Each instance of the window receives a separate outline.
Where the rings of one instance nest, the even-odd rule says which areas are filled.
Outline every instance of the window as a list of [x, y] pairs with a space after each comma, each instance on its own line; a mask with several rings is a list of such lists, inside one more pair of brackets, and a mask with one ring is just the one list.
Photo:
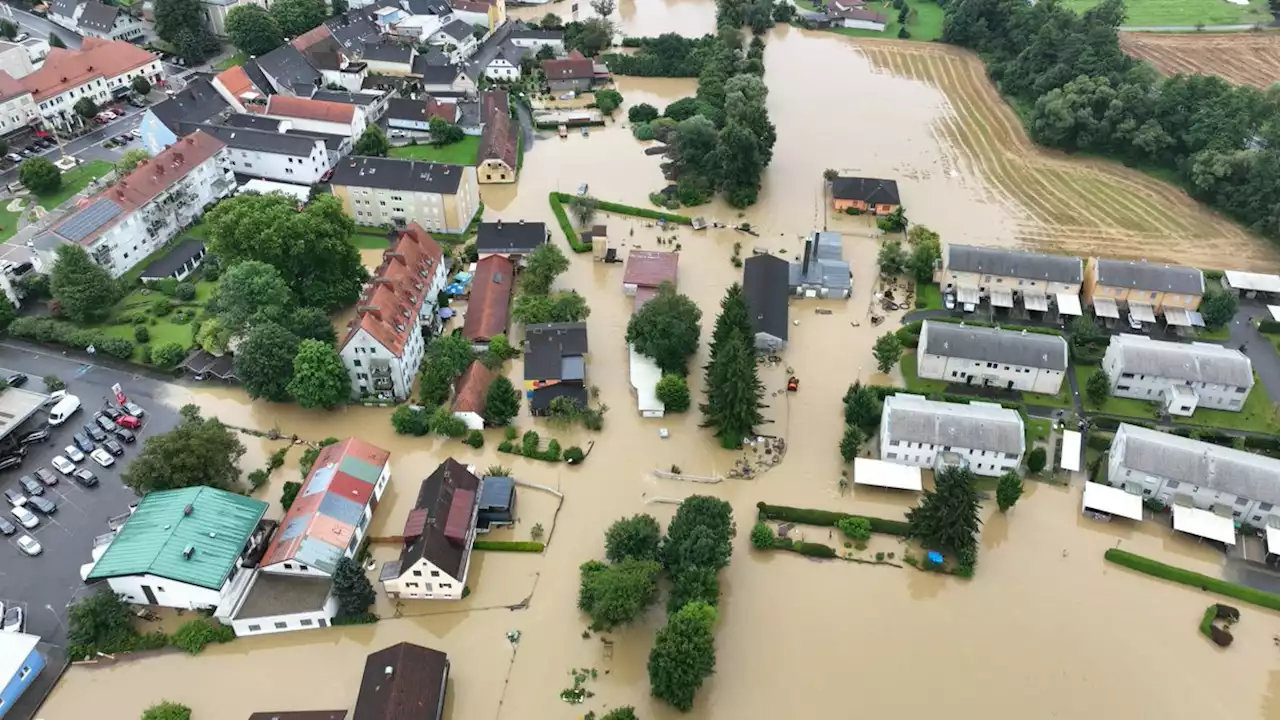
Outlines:
[[1269, 503], [1261, 503], [1259, 506], [1259, 510], [1264, 512], [1268, 512], [1272, 510], [1273, 505]]
[[21, 670], [19, 676], [19, 680], [24, 680], [31, 674], [31, 670], [30, 666], [24, 666]]
[[288, 570], [292, 570], [293, 568], [292, 564], [290, 563], [284, 563], [284, 568]]
[[887, 459], [892, 460], [899, 458], [897, 457], [899, 456], [895, 453], [891, 452], [886, 455]]
[[420, 586], [419, 583], [411, 582], [407, 582], [405, 587], [417, 588]]
[[423, 573], [419, 570], [415, 570], [411, 572], [414, 577], [422, 577]]
[[357, 359], [353, 361], [354, 366], [357, 367], [361, 367], [361, 360]]
[[261, 631], [261, 626], [252, 624], [247, 626], [247, 630], [250, 632], [257, 632]]
[[452, 588], [452, 584], [448, 583], [441, 583], [437, 586], [442, 589], [450, 589]]
[[1247, 505], [1249, 501], [1248, 498], [1242, 497], [1236, 499], [1234, 504], [1237, 506], [1243, 506]]
[[434, 570], [430, 572], [430, 576], [434, 578], [439, 577], [440, 575], [439, 571]]
[[287, 623], [282, 621], [278, 621], [274, 623], [274, 628], [282, 630], [287, 628]]
[[1167, 484], [1168, 489], [1172, 490], [1178, 488], [1180, 484], [1178, 481], [1170, 480]]
[[309, 627], [313, 625], [313, 621], [308, 618], [300, 619], [299, 625], [303, 627]]
[[1152, 491], [1149, 489], [1144, 489], [1143, 492], [1144, 495], [1148, 495], [1148, 496], [1152, 494]]
[[308, 569], [307, 565], [299, 564], [298, 569], [302, 571], [307, 571]]

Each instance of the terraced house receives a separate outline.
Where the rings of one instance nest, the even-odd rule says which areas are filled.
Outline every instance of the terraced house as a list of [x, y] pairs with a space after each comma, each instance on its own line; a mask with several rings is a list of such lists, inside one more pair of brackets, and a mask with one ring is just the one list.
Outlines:
[[1068, 349], [1066, 341], [1061, 336], [960, 325], [926, 320], [923, 324], [917, 351], [917, 374], [922, 378], [940, 380], [947, 382], [1049, 394], [1058, 394], [1068, 366]]
[[943, 264], [935, 274], [935, 280], [945, 293], [954, 293], [958, 302], [975, 304], [988, 297], [994, 307], [1012, 308], [1019, 302], [1026, 310], [1043, 312], [1055, 307], [1062, 314], [1081, 315], [1080, 296], [1084, 277], [1084, 264], [1081, 258], [966, 245], [948, 245], [943, 257]]
[[1091, 258], [1086, 269], [1083, 291], [1084, 299], [1098, 317], [1116, 319], [1125, 311], [1140, 323], [1155, 323], [1161, 314], [1168, 325], [1187, 327], [1194, 325], [1203, 327], [1203, 320], [1197, 312], [1205, 292], [1205, 280], [1202, 272], [1197, 268], [1149, 263], [1145, 261], [1126, 261]]
[[1019, 467], [1026, 445], [1023, 422], [1018, 412], [993, 403], [973, 401], [967, 404], [933, 401], [918, 395], [898, 393], [884, 399], [878, 448], [882, 460], [936, 470], [951, 466], [967, 467], [975, 474], [996, 477]]
[[1123, 334], [1112, 337], [1101, 366], [1109, 379], [1112, 395], [1156, 402], [1170, 415], [1191, 416], [1200, 407], [1238, 412], [1242, 410], [1255, 381], [1250, 359], [1239, 350], [1208, 343], [1183, 343], [1160, 341], [1141, 335]]
[[79, 50], [52, 48], [39, 70], [19, 80], [31, 94], [45, 122], [60, 127], [78, 127], [83, 121], [74, 111], [74, 104], [86, 96], [99, 104], [128, 95], [132, 90], [132, 80], [142, 76], [154, 86], [164, 76], [159, 57], [127, 42], [90, 37], [85, 39]]

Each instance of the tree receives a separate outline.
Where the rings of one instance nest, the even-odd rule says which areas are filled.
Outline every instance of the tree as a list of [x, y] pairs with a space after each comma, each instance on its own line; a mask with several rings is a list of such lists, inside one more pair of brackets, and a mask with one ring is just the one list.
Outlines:
[[520, 394], [505, 375], [499, 375], [491, 383], [486, 392], [483, 416], [485, 424], [496, 427], [505, 427], [519, 414]]
[[1211, 328], [1219, 328], [1224, 326], [1232, 320], [1238, 310], [1238, 301], [1235, 295], [1221, 291], [1210, 291], [1205, 297], [1200, 310], [1206, 325]]
[[99, 648], [111, 649], [124, 646], [134, 635], [132, 610], [122, 597], [107, 587], [101, 587], [98, 591], [83, 598], [71, 606], [68, 613], [67, 638], [69, 644], [88, 650]]
[[656, 119], [660, 116], [659, 110], [653, 106], [647, 103], [639, 103], [628, 109], [628, 120], [633, 123], [646, 123]]
[[151, 348], [150, 359], [152, 364], [165, 369], [176, 367], [187, 355], [187, 350], [181, 343], [172, 341], [158, 344]]
[[423, 366], [419, 379], [419, 398], [422, 405], [435, 406], [440, 405], [448, 401], [453, 383], [457, 376], [441, 363], [428, 360]]
[[940, 235], [926, 227], [921, 225], [912, 227], [908, 233], [908, 241], [913, 245], [908, 265], [918, 283], [928, 283], [932, 281], [934, 269], [937, 262], [941, 257]]
[[926, 548], [953, 553], [962, 565], [969, 566], [976, 564], [977, 554], [976, 538], [981, 522], [978, 516], [980, 503], [971, 470], [950, 465], [935, 474], [935, 490], [926, 490], [918, 506], [907, 511], [906, 516], [911, 537], [920, 540]]
[[136, 148], [126, 151], [116, 163], [115, 168], [118, 177], [122, 177], [132, 172], [141, 162], [150, 158], [150, 154], [144, 148]]
[[325, 19], [326, 9], [324, 3], [319, 0], [277, 0], [271, 4], [270, 12], [278, 24], [280, 30], [285, 37], [296, 37], [320, 25]]
[[439, 117], [432, 117], [429, 123], [429, 129], [432, 145], [439, 147], [456, 143], [462, 141], [465, 137], [465, 132], [457, 125], [449, 122]]
[[32, 157], [23, 161], [19, 171], [19, 179], [26, 188], [37, 195], [47, 195], [55, 192], [61, 188], [61, 172], [48, 160], [42, 157]]
[[176, 703], [168, 701], [165, 701], [148, 707], [141, 716], [141, 720], [191, 720], [192, 712], [189, 707]]
[[1023, 482], [1016, 472], [1010, 471], [1000, 477], [997, 487], [996, 495], [999, 511], [1006, 512], [1016, 504], [1023, 492]]
[[332, 17], [336, 18], [345, 15], [349, 9], [349, 5], [347, 0], [330, 0], [330, 7], [332, 11]]
[[610, 89], [600, 90], [595, 93], [595, 102], [596, 106], [604, 115], [609, 116], [623, 103], [623, 96], [618, 91]]
[[234, 363], [236, 374], [250, 397], [254, 399], [260, 398], [276, 402], [284, 402], [290, 399], [289, 386], [294, 374], [294, 359], [298, 353], [300, 342], [296, 336], [275, 322], [263, 322], [253, 326], [235, 354]]
[[596, 214], [598, 205], [598, 201], [593, 197], [586, 195], [573, 195], [569, 202], [570, 210], [577, 222], [579, 227], [587, 228], [590, 225]]
[[438, 336], [430, 342], [426, 353], [431, 362], [441, 363], [452, 378], [459, 376], [468, 368], [474, 359], [474, 353], [470, 341], [461, 334]]
[[716, 609], [704, 602], [693, 602], [685, 605], [669, 618], [668, 624], [658, 631], [648, 661], [648, 668], [652, 695], [683, 711], [688, 711], [692, 708], [695, 695], [705, 679], [715, 671], [715, 651], [713, 629], [717, 616]]
[[564, 25], [563, 22], [559, 16], [553, 13], [548, 13], [543, 16], [539, 24], [542, 29], [553, 30], [558, 30], [563, 29]]
[[307, 339], [317, 340], [332, 345], [336, 344], [336, 334], [330, 318], [321, 309], [312, 307], [295, 307], [286, 314], [280, 313], [263, 313], [270, 316], [283, 315], [282, 325], [300, 340]]
[[221, 356], [225, 351], [230, 340], [231, 332], [225, 329], [217, 318], [211, 318], [200, 325], [195, 337], [195, 342], [205, 351], [211, 354]]
[[438, 435], [451, 438], [459, 438], [467, 434], [467, 427], [463, 420], [453, 415], [448, 406], [442, 405], [434, 410], [430, 419], [431, 430]]
[[670, 283], [664, 283], [653, 298], [632, 315], [627, 326], [626, 339], [628, 343], [634, 344], [637, 351], [653, 359], [664, 374], [687, 375], [687, 358], [696, 353], [701, 329], [700, 322], [702, 313], [695, 303], [686, 296], [678, 293]]
[[668, 526], [667, 536], [662, 549], [663, 563], [669, 572], [676, 573], [685, 568], [696, 566], [712, 568], [718, 570], [728, 565], [732, 549], [731, 542], [734, 531], [731, 507], [728, 502], [709, 496], [694, 495], [687, 498], [681, 503]]
[[131, 85], [135, 93], [144, 97], [150, 93], [152, 89], [152, 86], [145, 76], [140, 75], [131, 80]]
[[685, 377], [678, 374], [664, 374], [655, 387], [655, 393], [658, 400], [663, 403], [666, 412], [678, 413], [687, 411], [691, 404], [690, 392]]
[[883, 373], [888, 373], [897, 363], [903, 351], [901, 342], [895, 333], [889, 332], [879, 337], [874, 345], [873, 354], [876, 359], [878, 370]]
[[525, 266], [519, 276], [519, 288], [521, 292], [534, 295], [547, 295], [556, 278], [569, 269], [569, 261], [557, 244], [544, 243], [527, 256]]
[[580, 566], [581, 580], [578, 607], [592, 619], [591, 628], [597, 631], [609, 631], [636, 618], [657, 599], [658, 589], [657, 580], [662, 568], [655, 560], [628, 559], [610, 566], [596, 561], [589, 561]]
[[178, 425], [168, 432], [149, 437], [137, 458], [127, 466], [121, 477], [123, 483], [139, 494], [155, 491], [194, 486], [209, 486], [224, 489], [234, 489], [240, 476], [238, 460], [247, 450], [234, 433], [226, 428], [217, 418], [203, 419], [197, 406], [188, 404], [182, 408]]
[[12, 21], [5, 19], [0, 19], [0, 36], [8, 40], [13, 40], [16, 36], [18, 32], [18, 26]]
[[48, 37], [48, 42], [51, 48], [59, 48], [66, 49], [66, 45], [62, 38], [55, 33], [51, 31]]
[[900, 242], [896, 240], [887, 240], [882, 243], [878, 255], [878, 264], [880, 275], [888, 277], [900, 275], [906, 271], [910, 261]]
[[877, 219], [877, 226], [882, 232], [891, 233], [903, 232], [908, 224], [904, 209], [900, 204], [889, 214]]
[[839, 446], [840, 454], [845, 463], [852, 463], [857, 456], [863, 444], [866, 440], [866, 436], [858, 426], [854, 425], [846, 425]]
[[638, 720], [634, 707], [630, 706], [625, 706], [614, 709], [602, 716], [601, 720]]
[[188, 64], [197, 63], [203, 60], [208, 52], [217, 48], [218, 44], [206, 27], [203, 9], [198, 0], [157, 0], [154, 9], [154, 25], [156, 33], [162, 40], [174, 46]]
[[848, 516], [838, 519], [835, 526], [848, 538], [856, 542], [865, 542], [870, 539], [872, 530], [870, 520], [863, 517]]
[[473, 24], [473, 29], [472, 34], [475, 39], [478, 40], [482, 39], [488, 32], [488, 27], [483, 24]]
[[301, 489], [301, 482], [287, 481], [282, 485], [281, 500], [281, 505], [284, 511], [287, 512], [295, 500], [298, 493]]
[[762, 521], [757, 521], [753, 527], [750, 536], [751, 543], [756, 549], [771, 549], [777, 536], [773, 529], [767, 524]]
[[715, 434], [725, 449], [739, 448], [744, 439], [754, 436], [756, 427], [765, 421], [760, 411], [763, 406], [764, 388], [759, 379], [754, 349], [748, 344], [748, 339], [740, 334], [733, 334], [720, 343], [717, 358], [709, 369], [706, 391], [708, 401], [700, 407], [704, 417], [703, 426], [715, 427]]
[[1089, 401], [1093, 404], [1099, 406], [1106, 401], [1110, 394], [1110, 380], [1104, 371], [1099, 368], [1092, 373], [1087, 380], [1086, 389], [1086, 394]]
[[511, 316], [514, 321], [525, 325], [558, 322], [579, 322], [590, 316], [590, 309], [584, 296], [572, 290], [544, 296], [525, 294], [518, 295], [511, 311]]
[[247, 326], [262, 319], [267, 315], [281, 315], [293, 302], [292, 292], [276, 267], [254, 259], [236, 263], [221, 276], [216, 297], [217, 316], [223, 327], [234, 334], [242, 332]]
[[391, 418], [391, 422], [396, 433], [401, 435], [424, 436], [430, 433], [429, 414], [425, 409], [412, 407], [408, 405], [398, 405]]
[[357, 618], [367, 615], [369, 606], [375, 601], [375, 593], [369, 580], [363, 570], [352, 558], [343, 557], [338, 562], [333, 575], [332, 591], [339, 603], [337, 619]]
[[346, 402], [351, 394], [350, 380], [342, 360], [333, 346], [314, 340], [302, 340], [294, 360], [294, 376], [287, 386], [289, 392], [302, 407], [330, 409]]
[[118, 297], [118, 286], [108, 271], [92, 261], [82, 246], [75, 244], [62, 244], [57, 247], [56, 258], [51, 274], [50, 284], [53, 298], [60, 303], [63, 314], [78, 323], [93, 323], [105, 319]]
[[698, 107], [696, 98], [692, 97], [686, 97], [671, 103], [666, 107], [663, 113], [664, 117], [672, 119], [678, 123], [691, 117], [698, 113]]
[[858, 426], [865, 432], [875, 428], [880, 422], [882, 411], [882, 402], [871, 388], [855, 384], [849, 388], [844, 397], [844, 417], [846, 424]]
[[1047, 453], [1043, 447], [1035, 447], [1028, 453], [1026, 461], [1028, 471], [1033, 474], [1037, 474], [1045, 468], [1047, 461]]
[[244, 54], [254, 56], [266, 54], [283, 44], [284, 35], [274, 15], [262, 6], [253, 4], [235, 5], [227, 14], [225, 21], [226, 32], [232, 44]]
[[12, 305], [7, 303], [0, 303], [0, 334], [5, 333], [16, 317], [16, 313]]
[[354, 146], [353, 154], [357, 155], [379, 157], [386, 157], [390, 149], [390, 145], [386, 137], [378, 126], [371, 124], [364, 131]]
[[660, 553], [661, 529], [656, 519], [646, 514], [636, 514], [629, 518], [623, 518], [616, 521], [606, 531], [605, 537], [606, 557], [611, 563], [620, 563], [627, 559], [644, 560], [657, 560]]
[[275, 267], [293, 292], [299, 304], [331, 311], [355, 303], [368, 276], [357, 249], [347, 240], [354, 231], [354, 221], [344, 213], [340, 200], [330, 195], [319, 195], [301, 211], [297, 210], [295, 201], [280, 194], [247, 194], [223, 200], [205, 215], [209, 250], [227, 268], [247, 260], [257, 260]]

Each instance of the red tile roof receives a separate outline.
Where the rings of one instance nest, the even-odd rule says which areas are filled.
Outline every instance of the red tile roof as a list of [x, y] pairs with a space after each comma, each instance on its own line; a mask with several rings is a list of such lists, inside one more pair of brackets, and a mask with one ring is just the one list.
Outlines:
[[403, 230], [394, 244], [384, 252], [382, 265], [375, 271], [372, 283], [357, 304], [357, 315], [350, 323], [343, 347], [362, 329], [395, 356], [400, 357], [414, 329], [420, 322], [419, 315], [427, 297], [431, 278], [443, 260], [443, 250], [416, 221]]
[[464, 336], [473, 341], [487, 341], [494, 336], [505, 332], [508, 326], [513, 284], [514, 263], [509, 259], [498, 255], [492, 255], [479, 260], [473, 278], [463, 331]]
[[239, 66], [234, 66], [218, 74], [214, 79], [218, 83], [233, 97], [239, 99], [246, 93], [251, 93], [263, 94], [262, 90], [256, 86], [243, 68]]
[[482, 413], [484, 409], [487, 390], [492, 382], [496, 377], [496, 373], [485, 366], [478, 360], [474, 360], [457, 382], [455, 397], [452, 407], [452, 412], [463, 412]]
[[356, 105], [301, 98], [274, 95], [269, 98], [265, 115], [269, 115], [338, 123], [350, 123], [354, 116]]
[[0, 101], [6, 101], [10, 99], [29, 92], [22, 84], [15, 79], [7, 72], [0, 70]]
[[573, 50], [565, 59], [548, 59], [543, 61], [543, 70], [548, 80], [584, 79], [590, 79], [594, 77], [593, 63], [590, 59], [586, 58], [577, 50]]
[[157, 59], [155, 55], [127, 42], [90, 37], [83, 40], [79, 51], [58, 48], [51, 50], [40, 69], [22, 78], [20, 83], [32, 93], [36, 102], [40, 102], [95, 79], [101, 78], [109, 79], [141, 67]]
[[447, 540], [460, 543], [464, 541], [471, 527], [472, 508], [475, 506], [476, 490], [459, 489], [454, 492], [446, 520], [445, 535]]
[[296, 49], [305, 53], [308, 48], [332, 36], [327, 26], [322, 24], [300, 35], [289, 43]]
[[516, 171], [518, 160], [518, 136], [512, 129], [508, 92], [504, 91], [488, 91], [482, 94], [482, 117], [484, 124], [478, 157], [481, 162], [488, 160], [500, 160], [512, 171]]
[[671, 252], [632, 250], [628, 256], [623, 280], [623, 284], [655, 288], [665, 282], [677, 283], [679, 254]]

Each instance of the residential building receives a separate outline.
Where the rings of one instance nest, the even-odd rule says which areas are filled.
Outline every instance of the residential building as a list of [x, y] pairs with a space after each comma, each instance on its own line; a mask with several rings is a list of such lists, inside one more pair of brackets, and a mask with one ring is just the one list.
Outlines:
[[468, 23], [460, 19], [454, 19], [445, 24], [427, 39], [428, 44], [441, 47], [442, 51], [455, 63], [462, 63], [473, 54], [478, 45], [478, 41], [473, 34], [474, 28]]
[[577, 50], [573, 50], [564, 58], [558, 58], [543, 60], [542, 67], [550, 89], [553, 94], [557, 94], [571, 91], [579, 93], [589, 91], [593, 86], [595, 77], [594, 64], [592, 60], [584, 56]]
[[260, 113], [268, 98], [275, 91], [269, 80], [258, 68], [256, 63], [246, 63], [241, 65], [231, 67], [219, 73], [210, 81], [215, 90], [223, 97], [236, 112], [245, 112], [251, 107]]
[[180, 281], [186, 279], [199, 267], [206, 254], [205, 242], [197, 238], [188, 238], [148, 265], [139, 275], [139, 279], [143, 281], [156, 281], [170, 278]]
[[19, 82], [6, 71], [0, 69], [0, 135], [7, 136], [40, 124], [41, 116], [31, 93]]
[[462, 233], [469, 227], [480, 206], [476, 168], [417, 161], [369, 157], [348, 157], [339, 162], [330, 181], [333, 194], [342, 200], [345, 211], [361, 225], [372, 226], [391, 224], [401, 228], [414, 221], [430, 232]]
[[412, 71], [414, 58], [416, 53], [412, 45], [385, 41], [374, 44], [366, 45], [360, 57], [361, 61], [365, 63], [369, 74], [402, 77], [410, 75]]
[[653, 359], [637, 351], [634, 344], [628, 344], [629, 352], [629, 379], [633, 392], [637, 399], [637, 408], [641, 416], [647, 418], [662, 418], [665, 414], [665, 405], [657, 396], [656, 387], [662, 376], [662, 371]]
[[744, 263], [743, 293], [747, 306], [755, 339], [755, 349], [773, 353], [782, 351], [787, 345], [789, 320], [788, 315], [789, 282], [790, 270], [788, 262], [773, 254], [761, 254], [748, 257]]
[[5, 685], [0, 690], [0, 718], [4, 717], [46, 666], [46, 661], [38, 648], [41, 637], [21, 632], [2, 632], [0, 636], [0, 676], [6, 679]]
[[545, 223], [520, 220], [516, 223], [499, 221], [493, 222], [483, 222], [479, 224], [476, 240], [476, 248], [481, 260], [490, 255], [500, 255], [519, 261], [550, 240], [550, 234]]
[[672, 252], [633, 250], [628, 254], [623, 279], [623, 290], [626, 295], [634, 296], [633, 312], [639, 309], [643, 304], [656, 295], [660, 286], [664, 283], [670, 283], [673, 287], [677, 286], [679, 254]]
[[0, 41], [0, 70], [7, 74], [13, 79], [19, 79], [34, 72], [33, 60], [25, 47], [14, 43]]
[[467, 580], [469, 558], [475, 538], [480, 482], [471, 470], [452, 458], [447, 458], [423, 482], [413, 509], [409, 514], [402, 534], [404, 542], [399, 558], [384, 564], [378, 576], [384, 590], [392, 599], [460, 599]]
[[226, 19], [231, 10], [239, 4], [239, 0], [199, 0], [200, 5], [210, 32], [220, 38], [226, 38], [228, 34], [226, 28]]
[[263, 522], [268, 503], [212, 487], [195, 486], [173, 490], [155, 491], [145, 494], [114, 534], [103, 535], [95, 541], [92, 566], [85, 575], [86, 582], [104, 580], [111, 589], [130, 603], [189, 609], [213, 609], [247, 581], [274, 525]]
[[549, 415], [552, 401], [557, 398], [568, 398], [584, 408], [589, 405], [589, 395], [586, 384], [586, 355], [589, 350], [586, 324], [582, 322], [533, 324], [525, 326], [524, 357], [524, 387], [531, 415]]
[[838, 212], [850, 210], [878, 215], [888, 215], [900, 206], [901, 202], [896, 180], [841, 176], [831, 181], [831, 189], [833, 209]]
[[493, 80], [510, 82], [522, 76], [522, 60], [528, 55], [532, 55], [533, 51], [522, 48], [509, 41], [500, 47], [496, 54], [484, 65], [483, 72], [484, 76]]
[[423, 133], [429, 132], [431, 119], [437, 117], [449, 123], [456, 123], [459, 115], [457, 103], [440, 102], [427, 95], [426, 99], [416, 100], [401, 98], [390, 98], [385, 115], [388, 129]]
[[51, 51], [40, 69], [19, 80], [31, 94], [45, 121], [58, 127], [79, 126], [83, 121], [72, 110], [79, 99], [87, 97], [99, 104], [128, 95], [132, 90], [132, 80], [142, 76], [155, 86], [164, 77], [159, 57], [127, 42], [89, 37], [85, 39], [79, 50], [56, 48]]
[[470, 291], [462, 333], [477, 351], [487, 350], [489, 341], [496, 335], [506, 333], [510, 318], [515, 264], [506, 256], [492, 254], [481, 258], [477, 264]]
[[439, 330], [438, 297], [446, 285], [447, 271], [442, 248], [417, 223], [411, 223], [383, 255], [383, 259], [357, 305], [357, 311], [338, 350], [349, 373], [353, 394], [389, 396], [397, 400], [408, 399], [426, 346], [423, 334]]
[[513, 121], [510, 112], [508, 93], [504, 90], [482, 92], [482, 110], [484, 122], [478, 155], [477, 175], [479, 183], [514, 183], [517, 178], [520, 148], [520, 132], [519, 123]]
[[1018, 412], [993, 403], [973, 401], [967, 404], [934, 401], [918, 395], [897, 393], [884, 399], [879, 438], [880, 459], [935, 470], [950, 466], [966, 467], [978, 475], [996, 477], [1019, 468], [1026, 445], [1023, 421]]
[[535, 53], [543, 47], [550, 47], [557, 56], [565, 54], [564, 32], [559, 30], [548, 30], [530, 27], [522, 21], [516, 21], [515, 26], [509, 36], [509, 40], [518, 47], [532, 49]]
[[463, 421], [470, 430], [480, 430], [484, 428], [484, 412], [488, 388], [497, 376], [495, 372], [487, 368], [478, 360], [474, 360], [456, 382], [454, 399], [451, 408], [453, 415]]
[[364, 109], [359, 106], [297, 97], [288, 97], [280, 95], [273, 95], [268, 98], [265, 109], [258, 108], [261, 114], [267, 117], [290, 121], [293, 128], [305, 131], [338, 135], [357, 139], [368, 125]]
[[360, 90], [352, 91], [342, 90], [316, 89], [310, 94], [310, 99], [321, 101], [355, 105], [363, 109], [368, 122], [375, 122], [383, 116], [387, 109], [389, 101], [393, 98], [391, 94], [374, 91], [366, 91]]
[[875, 12], [864, 7], [859, 3], [850, 2], [846, 4], [839, 0], [835, 0], [827, 5], [826, 16], [832, 26], [868, 30], [879, 32], [883, 32], [889, 21], [888, 16], [882, 13]]
[[925, 320], [922, 325], [917, 352], [917, 373], [920, 378], [938, 380], [953, 383], [1054, 395], [1059, 392], [1068, 367], [1068, 346], [1062, 336], [961, 325]]
[[230, 104], [207, 79], [195, 79], [163, 101], [147, 108], [138, 127], [141, 133], [141, 140], [148, 153], [154, 156], [178, 141], [184, 124], [202, 125], [216, 123], [220, 117], [224, 117], [232, 112]]
[[821, 231], [813, 233], [806, 241], [801, 261], [789, 264], [789, 288], [792, 294], [798, 297], [833, 299], [847, 299], [851, 296], [852, 278], [849, 263], [843, 259], [842, 239], [840, 233]]
[[[324, 82], [322, 73], [314, 67], [303, 53], [292, 45], [286, 43], [259, 57], [248, 59], [242, 66], [264, 92], [308, 99]], [[261, 78], [265, 78], [266, 82], [262, 83]]]
[[46, 59], [51, 49], [49, 42], [47, 40], [38, 38], [29, 38], [20, 43], [26, 52], [30, 61], [34, 64], [41, 63]]
[[124, 7], [103, 4], [95, 0], [89, 0], [81, 5], [81, 13], [78, 20], [78, 30], [84, 37], [94, 37], [108, 40], [137, 41], [145, 39], [149, 34], [148, 26], [140, 18], [133, 15]]
[[85, 201], [78, 210], [66, 216], [47, 233], [36, 238], [36, 244], [42, 251], [51, 252], [61, 243], [77, 243], [85, 248], [92, 259], [116, 277], [120, 277], [142, 260], [162, 247], [201, 217], [205, 210], [234, 189], [235, 181], [228, 164], [226, 146], [216, 138], [203, 132], [194, 132], [151, 159], [140, 162], [136, 169], [112, 186]]
[[994, 307], [1013, 307], [1016, 301], [1021, 301], [1027, 310], [1046, 311], [1052, 302], [1064, 314], [1081, 315], [1079, 299], [1084, 273], [1084, 265], [1081, 258], [966, 245], [948, 245], [944, 254], [942, 268], [935, 273], [935, 279], [946, 293], [956, 293], [959, 303], [976, 303], [989, 296]]
[[332, 593], [332, 579], [320, 576], [310, 577], [255, 570], [243, 592], [232, 602], [226, 603], [215, 610], [215, 618], [232, 627], [238, 637], [311, 629], [321, 629], [331, 626], [339, 608], [338, 600]]
[[476, 82], [464, 71], [463, 67], [455, 62], [448, 65], [430, 65], [424, 59], [420, 58], [421, 62], [416, 62], [412, 73], [417, 77], [422, 93], [439, 97], [446, 93], [474, 94], [477, 89]]
[[515, 481], [510, 477], [502, 477], [486, 475], [482, 478], [477, 515], [477, 533], [486, 533], [496, 528], [515, 525], [516, 492]]
[[[321, 177], [333, 167], [330, 155], [323, 140], [316, 137], [238, 127], [206, 124], [192, 127], [217, 138], [227, 146], [227, 164], [234, 173], [275, 181], [309, 186], [321, 183]], [[287, 127], [287, 122], [280, 125]]]
[[78, 20], [85, 0], [49, 0], [48, 5], [48, 19], [55, 24], [74, 32], [78, 31]]
[[367, 659], [352, 720], [442, 720], [450, 665], [445, 653], [409, 643], [404, 642], [370, 654]]
[[487, 28], [492, 31], [499, 29], [506, 21], [506, 0], [450, 0], [451, 7], [453, 16], [473, 26], [479, 25]]
[[310, 472], [281, 522], [281, 530], [271, 542], [261, 560], [262, 572], [297, 576], [331, 578], [340, 559], [353, 557], [366, 532], [374, 511], [390, 479], [390, 452], [352, 436], [340, 442], [323, 447]]
[[1086, 303], [1092, 307], [1098, 317], [1119, 318], [1122, 310], [1126, 310], [1136, 320], [1145, 323], [1155, 323], [1157, 313], [1164, 314], [1168, 325], [1187, 326], [1202, 321], [1197, 312], [1205, 291], [1204, 275], [1199, 269], [1180, 266], [1155, 264], [1142, 261], [1127, 261], [1090, 258], [1085, 271], [1083, 294]]
[[1255, 382], [1250, 359], [1239, 350], [1208, 343], [1180, 343], [1155, 340], [1145, 335], [1120, 334], [1112, 336], [1102, 364], [1114, 396], [1159, 402], [1164, 411], [1177, 416], [1191, 416], [1200, 407], [1218, 410], [1241, 411]]

